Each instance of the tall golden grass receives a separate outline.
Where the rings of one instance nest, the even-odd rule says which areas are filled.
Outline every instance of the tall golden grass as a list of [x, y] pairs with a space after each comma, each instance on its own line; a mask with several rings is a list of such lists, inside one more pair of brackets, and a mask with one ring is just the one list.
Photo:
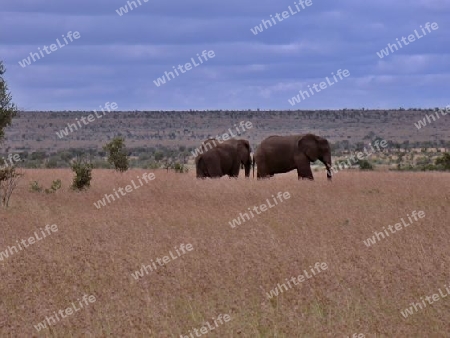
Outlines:
[[[315, 173], [316, 181], [297, 181], [295, 172], [263, 181], [247, 179], [196, 180], [194, 173], [179, 174], [163, 171], [134, 170], [121, 174], [106, 170], [94, 170], [91, 188], [80, 194], [69, 190], [72, 178], [70, 170], [53, 170], [29, 170], [11, 200], [9, 209], [0, 211], [1, 229], [0, 250], [4, 250], [47, 224], [57, 224], [59, 231], [0, 262], [0, 337], [7, 337], [108, 337], [181, 337], [221, 314], [229, 314], [232, 319], [207, 335], [215, 337], [336, 337], [362, 333], [367, 337], [446, 337], [450, 329], [450, 298], [444, 298], [406, 319], [401, 316], [401, 311], [450, 282], [450, 174], [339, 171], [332, 183], [327, 182], [325, 173]], [[414, 211], [425, 210], [425, 218], [368, 248], [362, 242], [374, 233]], [[115, 188], [123, 187], [145, 172], [155, 172], [156, 179], [99, 210], [92, 204]], [[250, 207], [264, 203], [273, 193], [290, 192], [291, 198], [233, 229], [228, 223]], [[270, 300], [265, 294], [288, 278], [299, 275], [317, 262], [326, 262], [329, 269]], [[33, 327], [58, 310], [67, 308], [84, 294], [96, 296], [96, 302], [40, 332]], [[195, 249], [136, 281], [131, 275], [143, 265], [163, 256], [184, 242]], [[63, 188], [54, 195], [29, 192], [29, 182], [36, 180], [48, 188], [57, 177], [63, 181]]]

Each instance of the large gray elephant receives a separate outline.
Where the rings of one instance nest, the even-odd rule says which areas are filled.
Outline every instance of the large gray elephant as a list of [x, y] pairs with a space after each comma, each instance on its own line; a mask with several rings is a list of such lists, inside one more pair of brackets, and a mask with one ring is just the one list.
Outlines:
[[195, 160], [196, 166], [196, 172], [197, 178], [204, 178], [208, 177], [215, 178], [221, 177], [225, 175], [232, 177], [238, 177], [241, 165], [243, 165], [245, 170], [245, 177], [249, 178], [251, 169], [252, 162], [250, 154], [251, 150], [250, 145], [248, 140], [240, 140], [232, 139], [220, 142], [215, 139], [207, 139], [201, 146], [203, 153], [197, 156]]
[[[306, 134], [302, 135], [276, 136], [271, 136], [262, 141], [260, 145], [255, 152], [254, 161], [257, 167], [257, 178], [263, 178], [270, 177], [278, 173], [286, 173], [297, 168], [298, 178], [314, 180], [311, 168], [310, 163], [319, 160], [326, 166], [328, 179], [332, 180], [331, 169], [332, 164], [331, 159], [331, 149], [328, 141], [321, 137], [311, 134]], [[254, 163], [253, 165], [253, 177], [254, 175]]]

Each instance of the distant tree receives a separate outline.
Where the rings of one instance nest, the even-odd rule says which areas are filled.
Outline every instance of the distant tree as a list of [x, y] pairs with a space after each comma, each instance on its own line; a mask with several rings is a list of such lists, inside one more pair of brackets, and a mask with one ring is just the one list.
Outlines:
[[12, 101], [12, 97], [10, 93], [6, 82], [3, 77], [3, 76], [6, 71], [5, 67], [3, 65], [2, 61], [0, 61], [0, 143], [4, 138], [4, 128], [10, 126], [13, 118], [17, 115], [17, 109], [16, 105]]
[[0, 205], [6, 208], [8, 207], [10, 198], [18, 184], [19, 180], [24, 176], [23, 172], [16, 170], [18, 169], [14, 166], [8, 167], [0, 169]]
[[157, 161], [161, 161], [164, 157], [164, 155], [161, 151], [157, 151], [159, 152], [156, 152], [154, 156], [155, 156], [155, 160]]
[[441, 166], [442, 166], [444, 170], [450, 170], [450, 153], [444, 153], [443, 156], [442, 156], [437, 159], [436, 160], [436, 165]]
[[113, 165], [117, 171], [124, 172], [129, 169], [129, 163], [123, 137], [115, 137], [112, 141], [106, 144], [103, 149], [108, 152], [108, 162]]
[[[17, 114], [17, 108], [13, 102], [12, 104], [12, 97], [10, 93], [6, 82], [3, 77], [6, 70], [1, 60], [0, 63], [0, 144], [3, 140], [5, 135], [4, 129], [12, 124], [12, 120]], [[18, 182], [24, 175], [22, 172], [18, 171], [15, 166], [7, 167], [9, 166], [3, 167], [0, 168], [0, 204], [4, 207], [8, 207], [10, 197], [17, 186]]]

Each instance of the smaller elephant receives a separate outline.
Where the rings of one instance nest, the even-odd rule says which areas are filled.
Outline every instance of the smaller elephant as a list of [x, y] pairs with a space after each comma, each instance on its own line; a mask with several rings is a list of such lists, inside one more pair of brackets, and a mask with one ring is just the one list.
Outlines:
[[208, 177], [213, 178], [218, 178], [227, 175], [230, 177], [238, 177], [241, 165], [243, 165], [245, 170], [245, 177], [249, 178], [252, 163], [251, 156], [250, 157], [251, 149], [248, 140], [239, 140], [233, 139], [220, 142], [215, 139], [209, 139], [203, 142], [202, 147], [203, 153], [198, 156], [195, 160], [196, 166], [196, 172], [197, 178], [204, 178]]

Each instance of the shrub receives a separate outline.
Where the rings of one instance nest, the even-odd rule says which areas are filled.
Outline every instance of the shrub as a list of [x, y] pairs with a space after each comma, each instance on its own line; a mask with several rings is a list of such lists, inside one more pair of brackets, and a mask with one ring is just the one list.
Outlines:
[[359, 160], [359, 166], [360, 170], [374, 170], [374, 167], [369, 161], [365, 160]]
[[110, 142], [105, 145], [103, 149], [109, 153], [108, 158], [108, 162], [114, 165], [116, 171], [125, 172], [129, 167], [128, 158], [126, 152], [124, 141], [124, 138], [120, 137], [116, 137]]
[[442, 156], [435, 160], [437, 161], [435, 162], [437, 166], [441, 166], [443, 170], [450, 170], [450, 153], [444, 153]]
[[61, 188], [61, 180], [59, 179], [53, 181], [51, 186], [50, 189], [45, 189], [45, 192], [48, 193], [54, 193]]
[[37, 192], [39, 193], [43, 191], [44, 190], [47, 194], [56, 192], [58, 190], [61, 188], [61, 180], [59, 179], [53, 181], [51, 186], [49, 189], [45, 188], [45, 189], [41, 186], [39, 185], [38, 181], [33, 181], [30, 185], [30, 191], [33, 192]]
[[93, 165], [84, 160], [77, 158], [77, 160], [73, 163], [71, 167], [75, 174], [72, 185], [72, 190], [81, 190], [86, 189], [90, 187], [90, 182], [92, 178], [91, 174], [93, 167]]
[[33, 192], [42, 192], [43, 188], [43, 187], [39, 185], [38, 181], [34, 181], [30, 183], [30, 191]]
[[174, 169], [176, 173], [188, 173], [189, 169], [183, 164], [179, 163], [175, 163], [173, 166], [173, 170]]
[[161, 167], [160, 163], [153, 161], [151, 161], [146, 167], [146, 169], [159, 169]]
[[437, 168], [436, 166], [432, 164], [428, 164], [426, 165], [425, 165], [422, 167], [421, 168], [422, 171], [434, 171], [438, 170], [438, 166]]

